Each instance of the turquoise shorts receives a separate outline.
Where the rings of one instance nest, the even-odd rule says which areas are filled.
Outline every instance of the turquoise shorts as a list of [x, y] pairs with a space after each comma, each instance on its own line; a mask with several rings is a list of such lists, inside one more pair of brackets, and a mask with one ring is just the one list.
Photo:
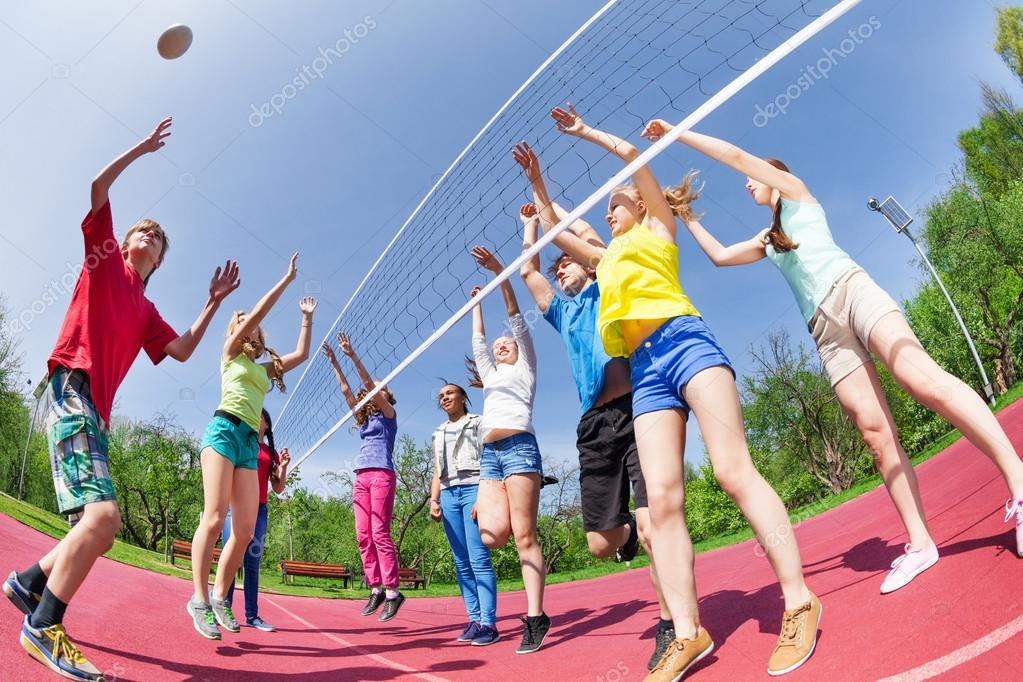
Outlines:
[[211, 447], [219, 454], [229, 460], [235, 468], [256, 469], [258, 458], [258, 435], [248, 424], [234, 416], [228, 417], [221, 414], [215, 414], [214, 418], [209, 422], [205, 430], [200, 449]]

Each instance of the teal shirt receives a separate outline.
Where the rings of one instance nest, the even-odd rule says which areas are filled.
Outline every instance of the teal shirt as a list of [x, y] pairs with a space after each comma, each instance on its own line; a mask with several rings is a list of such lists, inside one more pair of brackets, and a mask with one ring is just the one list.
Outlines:
[[786, 252], [777, 252], [770, 243], [766, 247], [766, 255], [780, 270], [791, 288], [804, 319], [809, 323], [834, 283], [842, 274], [858, 266], [854, 260], [836, 244], [829, 228], [823, 207], [819, 204], [796, 202], [782, 198], [781, 223], [784, 232], [799, 248]]
[[600, 298], [598, 285], [595, 281], [574, 297], [564, 298], [555, 293], [544, 317], [561, 335], [565, 344], [583, 413], [590, 410], [603, 389], [605, 366], [611, 359], [606, 352], [597, 326]]

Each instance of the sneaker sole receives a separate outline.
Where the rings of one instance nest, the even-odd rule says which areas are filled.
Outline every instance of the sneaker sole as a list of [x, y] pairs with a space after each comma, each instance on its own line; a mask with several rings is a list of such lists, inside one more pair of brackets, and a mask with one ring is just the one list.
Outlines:
[[484, 643], [478, 643], [472, 640], [471, 646], [478, 646], [482, 647], [484, 646], [488, 646], [495, 643], [500, 640], [500, 636], [498, 633], [492, 641]]
[[55, 673], [65, 678], [75, 680], [79, 682], [103, 682], [103, 676], [97, 677], [89, 675], [76, 675], [61, 668], [50, 660], [46, 653], [41, 651], [33, 641], [31, 640], [22, 632], [19, 639], [22, 646], [33, 659], [42, 664]]
[[890, 594], [908, 585], [918, 576], [923, 572], [936, 564], [940, 557], [940, 555], [922, 566], [914, 573], [905, 582], [898, 586], [887, 590], [885, 590], [882, 584], [880, 594]]
[[9, 585], [9, 579], [4, 581], [2, 588], [3, 593], [13, 605], [26, 615], [31, 615], [33, 610], [16, 590]]
[[200, 629], [198, 625], [195, 621], [195, 617], [189, 605], [190, 604], [186, 604], [186, 611], [190, 617], [194, 628], [200, 635], [207, 639], [214, 640], [222, 640], [222, 635], [218, 632], [215, 636], [207, 634]]
[[[814, 640], [809, 652], [800, 660], [794, 664], [782, 670], [774, 671], [768, 669], [767, 673], [771, 676], [780, 676], [793, 671], [803, 665], [814, 653], [817, 641], [816, 632], [815, 633]], [[817, 626], [819, 626], [823, 616], [823, 604], [821, 604], [820, 613], [819, 611]]]

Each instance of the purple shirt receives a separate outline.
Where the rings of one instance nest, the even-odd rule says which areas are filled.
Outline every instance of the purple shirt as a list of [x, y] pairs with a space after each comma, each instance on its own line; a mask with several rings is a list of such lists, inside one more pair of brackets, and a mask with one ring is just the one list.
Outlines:
[[359, 432], [362, 442], [359, 454], [356, 459], [354, 469], [358, 471], [363, 469], [378, 468], [393, 470], [393, 452], [397, 429], [397, 417], [387, 418], [380, 414], [373, 414], [368, 416], [366, 423], [359, 427]]

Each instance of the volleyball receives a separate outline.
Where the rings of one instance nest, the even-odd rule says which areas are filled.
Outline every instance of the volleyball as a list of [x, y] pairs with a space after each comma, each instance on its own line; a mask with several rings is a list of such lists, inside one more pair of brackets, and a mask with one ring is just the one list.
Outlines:
[[170, 60], [179, 58], [188, 50], [191, 44], [193, 36], [191, 29], [187, 26], [183, 24], [176, 24], [167, 28], [160, 36], [157, 43], [157, 49], [161, 57]]

